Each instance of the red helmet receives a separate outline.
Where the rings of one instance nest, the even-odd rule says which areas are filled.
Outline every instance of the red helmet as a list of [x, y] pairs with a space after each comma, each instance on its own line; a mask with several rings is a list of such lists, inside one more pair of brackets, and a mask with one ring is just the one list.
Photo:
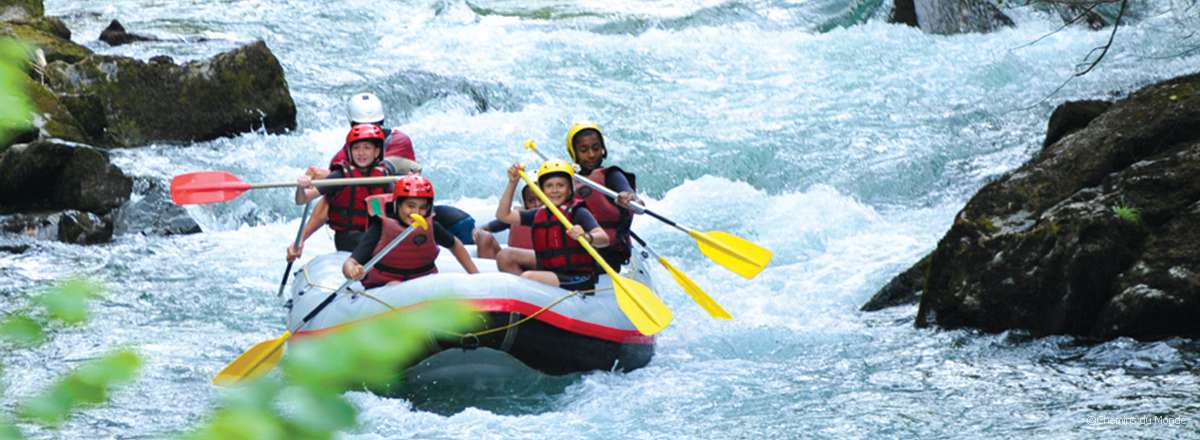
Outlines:
[[376, 162], [383, 159], [384, 154], [383, 147], [386, 136], [382, 129], [378, 126], [373, 124], [358, 124], [353, 126], [348, 133], [346, 139], [345, 148], [347, 156], [347, 160], [352, 161], [351, 147], [355, 142], [366, 140], [371, 141], [380, 149]]
[[405, 198], [428, 198], [432, 204], [435, 194], [433, 185], [429, 179], [421, 175], [412, 174], [400, 178], [395, 184], [393, 194], [393, 199], [399, 201]]

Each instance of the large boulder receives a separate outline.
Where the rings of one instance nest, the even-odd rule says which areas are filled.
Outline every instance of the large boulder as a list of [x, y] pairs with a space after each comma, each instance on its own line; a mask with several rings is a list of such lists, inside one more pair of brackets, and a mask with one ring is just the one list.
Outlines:
[[991, 2], [986, 0], [895, 0], [892, 14], [888, 20], [894, 23], [901, 23], [920, 28], [924, 32], [934, 34], [985, 33], [1004, 27], [1010, 27], [1014, 25], [1013, 21]]
[[992, 332], [1022, 328], [1036, 335], [1069, 334], [1105, 338], [1124, 336], [1143, 338], [1200, 336], [1200, 244], [1200, 126], [1200, 78], [1199, 74], [1181, 77], [1142, 89], [1113, 105], [1081, 129], [1054, 142], [1020, 168], [985, 186], [968, 202], [931, 255], [917, 318], [917, 326], [973, 327]]
[[90, 49], [75, 43], [71, 39], [71, 33], [64, 23], [56, 17], [39, 17], [7, 22], [0, 22], [0, 36], [17, 38], [43, 50], [47, 62], [61, 61], [68, 63], [75, 63], [93, 54]]
[[139, 178], [134, 183], [134, 196], [118, 210], [115, 220], [115, 233], [120, 234], [172, 235], [192, 234], [202, 232], [200, 226], [187, 212], [185, 208], [172, 202], [167, 189], [149, 179]]
[[0, 156], [0, 209], [4, 212], [25, 211], [39, 209], [72, 209], [100, 214], [106, 214], [129, 199], [133, 181], [109, 161], [107, 152], [86, 145], [54, 140], [43, 140], [12, 146]]
[[0, 20], [6, 21], [41, 17], [44, 13], [43, 0], [0, 0]]
[[282, 67], [263, 41], [259, 41], [205, 60], [178, 65], [166, 57], [156, 57], [147, 62], [125, 57], [95, 55], [75, 64], [51, 63], [47, 70], [47, 81], [96, 143], [103, 146], [139, 146], [154, 142], [184, 143], [207, 140], [259, 129], [272, 133], [279, 133], [296, 128], [295, 105], [289, 92]]

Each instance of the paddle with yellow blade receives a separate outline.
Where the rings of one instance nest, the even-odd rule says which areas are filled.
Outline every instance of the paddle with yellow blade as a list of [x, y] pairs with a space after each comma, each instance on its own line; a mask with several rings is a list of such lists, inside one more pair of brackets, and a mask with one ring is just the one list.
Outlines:
[[645, 250], [661, 263], [660, 264], [670, 272], [675, 280], [693, 300], [705, 310], [712, 318], [727, 319], [732, 319], [732, 315], [727, 311], [697, 285], [684, 273], [673, 266], [670, 262], [650, 248], [637, 234], [630, 231], [632, 238]]
[[[213, 384], [224, 386], [259, 377], [271, 370], [281, 359], [283, 345], [293, 334], [303, 329], [305, 325], [332, 302], [340, 292], [353, 284], [356, 280], [351, 279], [346, 281], [331, 293], [302, 319], [301, 323], [294, 329], [287, 331], [280, 337], [259, 343], [247, 350], [214, 376]], [[425, 229], [429, 227], [425, 219], [417, 214], [411, 214], [412, 224], [394, 239], [383, 249], [370, 259], [364, 267], [364, 273], [369, 272], [375, 265], [381, 259], [418, 228]]]
[[[234, 199], [246, 191], [252, 189], [294, 187], [298, 185], [296, 181], [286, 182], [252, 183], [244, 182], [236, 176], [231, 173], [223, 171], [202, 171], [181, 174], [174, 177], [172, 181], [170, 191], [173, 202], [179, 205], [204, 204], [222, 202]], [[330, 186], [361, 185], [394, 183], [403, 176], [325, 179], [312, 180], [312, 184], [317, 187]]]
[[[768, 265], [772, 257], [771, 251], [751, 242], [726, 232], [718, 231], [700, 232], [677, 223], [635, 202], [631, 202], [630, 207], [635, 213], [646, 214], [675, 228], [686, 233], [695, 239], [701, 252], [718, 264], [747, 279], [753, 278]], [[574, 179], [615, 200], [618, 194], [603, 185], [583, 176], [576, 174]], [[535, 142], [530, 139], [525, 141], [524, 147], [538, 154], [544, 160], [549, 160], [539, 151]]]
[[[639, 332], [645, 335], [652, 335], [660, 331], [670, 323], [673, 316], [671, 310], [646, 286], [636, 281], [621, 276], [614, 271], [588, 242], [581, 236], [576, 239], [595, 261], [611, 278], [618, 306], [632, 322]], [[518, 170], [519, 174], [526, 184], [550, 212], [569, 230], [573, 225], [549, 199], [541, 189], [523, 170]]]

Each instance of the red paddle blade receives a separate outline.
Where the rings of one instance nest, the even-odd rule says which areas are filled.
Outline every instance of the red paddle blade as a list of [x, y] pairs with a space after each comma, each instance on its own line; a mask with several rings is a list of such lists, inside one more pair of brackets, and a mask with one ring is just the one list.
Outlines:
[[250, 188], [250, 184], [243, 182], [236, 176], [228, 172], [220, 171], [203, 171], [180, 174], [173, 178], [170, 191], [173, 202], [178, 205], [203, 204], [221, 202], [231, 200]]

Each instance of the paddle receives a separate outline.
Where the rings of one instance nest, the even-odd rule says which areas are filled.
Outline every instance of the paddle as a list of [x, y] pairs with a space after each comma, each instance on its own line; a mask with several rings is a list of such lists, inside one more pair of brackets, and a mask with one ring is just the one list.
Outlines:
[[[297, 232], [293, 247], [299, 247], [301, 241], [303, 229], [306, 222], [312, 205], [311, 201], [305, 204], [305, 205], [300, 222], [300, 225]], [[277, 297], [281, 297], [286, 285], [289, 275], [291, 269], [295, 260], [293, 260], [288, 262], [284, 272], [280, 287], [277, 293]]]
[[[348, 279], [330, 294], [302, 319], [301, 323], [294, 329], [287, 331], [280, 337], [259, 343], [244, 352], [213, 377], [213, 384], [223, 386], [262, 376], [273, 368], [281, 358], [283, 345], [293, 334], [303, 329], [305, 325], [334, 300], [339, 292], [348, 287], [357, 280]], [[364, 267], [364, 273], [370, 271], [376, 263], [418, 228], [425, 229], [429, 227], [425, 219], [417, 214], [411, 214], [412, 224], [372, 258], [367, 263]]]
[[728, 312], [697, 285], [684, 273], [676, 268], [663, 257], [650, 248], [637, 234], [630, 231], [632, 238], [644, 249], [659, 261], [660, 264], [670, 272], [675, 280], [693, 300], [705, 310], [712, 318], [727, 319], [732, 319], [732, 315]]
[[[630, 279], [621, 276], [614, 271], [587, 241], [581, 236], [576, 239], [595, 261], [611, 278], [618, 305], [641, 334], [653, 335], [667, 326], [672, 319], [672, 312], [647, 286]], [[524, 171], [519, 170], [519, 174], [529, 188], [568, 230], [572, 227], [571, 223], [549, 199], [535, 182], [531, 180]]]
[[[701, 252], [715, 262], [745, 278], [750, 279], [754, 277], [770, 263], [772, 252], [754, 243], [728, 233], [719, 231], [700, 232], [681, 225], [632, 201], [629, 206], [636, 213], [645, 213], [666, 224], [686, 233], [695, 239]], [[615, 200], [618, 194], [599, 183], [593, 181], [587, 177], [575, 174], [574, 179]], [[527, 139], [524, 144], [526, 148], [537, 153], [544, 161], [549, 159], [539, 151], [537, 145], [532, 139]]]
[[[280, 182], [258, 183], [253, 184], [241, 181], [238, 177], [228, 172], [220, 171], [202, 171], [181, 174], [174, 177], [171, 184], [171, 198], [178, 205], [204, 204], [228, 201], [251, 189], [294, 187], [299, 185], [295, 182]], [[403, 176], [327, 179], [312, 180], [312, 184], [317, 187], [393, 183]]]

